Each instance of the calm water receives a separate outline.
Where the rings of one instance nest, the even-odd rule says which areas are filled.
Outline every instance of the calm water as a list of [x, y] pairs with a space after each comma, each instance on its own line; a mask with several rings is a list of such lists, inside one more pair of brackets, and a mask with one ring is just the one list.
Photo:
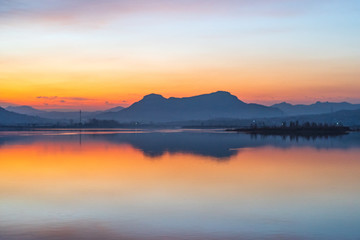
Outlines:
[[100, 131], [96, 132], [0, 132], [0, 240], [21, 240], [130, 239], [156, 240], [161, 239], [267, 239], [271, 240], [284, 239], [360, 239], [360, 133], [354, 133], [343, 137], [308, 139], [293, 139], [277, 137], [256, 137], [242, 134], [195, 130], [173, 131], [129, 131], [112, 132]]

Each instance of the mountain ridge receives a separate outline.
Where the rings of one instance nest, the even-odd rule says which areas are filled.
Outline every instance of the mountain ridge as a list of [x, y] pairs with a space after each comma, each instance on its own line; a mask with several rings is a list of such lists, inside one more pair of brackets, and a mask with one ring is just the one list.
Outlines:
[[139, 101], [124, 109], [118, 112], [99, 114], [96, 118], [103, 119], [122, 121], [161, 122], [179, 121], [190, 120], [205, 120], [213, 118], [226, 117], [238, 117], [242, 118], [251, 117], [280, 116], [283, 113], [278, 109], [257, 104], [249, 104], [245, 103], [230, 93], [225, 91], [218, 91], [216, 92], [189, 97], [178, 98], [174, 97], [166, 98], [159, 94], [152, 93], [145, 96]]
[[[312, 104], [292, 104], [284, 101], [270, 106], [266, 106], [254, 103], [246, 103], [242, 101], [236, 96], [226, 91], [217, 91], [215, 92], [187, 97], [165, 97], [159, 94], [153, 93], [145, 95], [142, 99], [125, 108], [121, 106], [102, 111], [87, 112], [83, 110], [82, 115], [83, 122], [95, 118], [101, 120], [115, 120], [121, 122], [136, 122], [149, 123], [176, 122], [194, 120], [227, 119], [252, 119], [282, 117], [288, 117], [310, 115], [320, 115], [345, 110], [355, 110], [360, 109], [360, 104], [354, 104], [346, 102], [322, 102], [318, 101]], [[78, 122], [80, 118], [79, 111], [70, 112], [68, 111], [50, 111], [42, 110], [29, 106], [24, 105], [22, 106], [10, 106], [3, 110], [20, 114], [58, 121], [65, 123]], [[34, 123], [34, 118], [29, 121]]]
[[1, 107], [0, 108], [0, 125], [5, 126], [11, 125], [28, 124], [35, 124], [44, 123], [48, 123], [50, 122], [46, 119], [40, 118], [41, 117], [30, 116], [23, 114], [22, 114], [11, 112]]
[[314, 103], [306, 105], [307, 104], [291, 104], [286, 102], [282, 102], [277, 104], [272, 105], [272, 107], [274, 107], [278, 108], [283, 111], [285, 115], [290, 116], [308, 115], [311, 114], [319, 114], [330, 113], [339, 111], [344, 110], [355, 110], [360, 109], [360, 104], [354, 104], [346, 102], [327, 102], [329, 101], [323, 102], [318, 101]]
[[[80, 116], [80, 115], [79, 111], [52, 111], [40, 110], [30, 106], [24, 105], [20, 106], [9, 106], [5, 108], [8, 111], [20, 114], [24, 114], [26, 115], [55, 120], [71, 120], [75, 121], [79, 120]], [[103, 111], [82, 111], [82, 116], [83, 120], [93, 118], [97, 115], [103, 112], [108, 111], [115, 111], [123, 109], [123, 107], [119, 106], [114, 108], [113, 108]]]

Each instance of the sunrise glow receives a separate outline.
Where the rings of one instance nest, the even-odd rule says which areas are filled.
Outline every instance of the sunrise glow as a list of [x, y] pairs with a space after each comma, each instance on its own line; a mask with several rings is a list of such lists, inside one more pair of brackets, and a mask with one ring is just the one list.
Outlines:
[[309, 103], [317, 101], [346, 101], [359, 104], [360, 76], [360, 60], [359, 1], [353, 0], [346, 1], [270, 0], [180, 1], [114, 0], [96, 1], [44, 0], [30, 1], [21, 0], [17, 1], [0, 1], [0, 106], [17, 105], [29, 105], [42, 109], [105, 109], [121, 105], [127, 106], [152, 92], [161, 94], [166, 97], [183, 97], [223, 90], [229, 91], [243, 101], [269, 104], [284, 101], [295, 103]]

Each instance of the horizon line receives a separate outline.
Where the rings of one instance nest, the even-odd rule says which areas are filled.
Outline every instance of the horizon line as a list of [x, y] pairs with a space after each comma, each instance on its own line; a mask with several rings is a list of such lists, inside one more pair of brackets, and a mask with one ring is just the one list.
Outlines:
[[109, 104], [106, 100], [104, 106], [98, 108], [96, 105], [86, 104], [82, 104], [70, 106], [64, 106], [54, 105], [26, 104], [19, 104], [12, 102], [0, 100], [0, 107], [4, 108], [13, 107], [25, 107], [23, 106], [31, 107], [38, 110], [49, 111], [55, 111], [74, 112], [82, 110], [89, 111], [103, 111], [111, 109], [117, 107], [121, 107], [126, 108], [141, 100], [146, 96], [153, 95], [158, 95], [164, 97], [165, 99], [176, 98], [180, 99], [183, 98], [189, 98], [199, 96], [212, 94], [221, 92], [228, 93], [236, 97], [241, 101], [248, 104], [257, 104], [266, 106], [270, 107], [276, 104], [286, 103], [293, 105], [310, 105], [318, 103], [339, 103], [360, 104], [360, 98], [357, 103], [356, 99], [352, 99], [346, 100], [346, 97], [341, 98], [338, 100], [330, 100], [332, 99], [324, 100], [314, 100], [306, 102], [302, 102], [299, 100], [273, 100], [263, 101], [265, 100], [249, 101], [243, 100], [236, 95], [229, 92], [231, 91], [219, 90], [212, 92], [182, 97], [166, 97], [162, 94], [156, 93], [150, 93], [145, 95], [140, 99], [130, 103], [119, 104], [115, 103]]

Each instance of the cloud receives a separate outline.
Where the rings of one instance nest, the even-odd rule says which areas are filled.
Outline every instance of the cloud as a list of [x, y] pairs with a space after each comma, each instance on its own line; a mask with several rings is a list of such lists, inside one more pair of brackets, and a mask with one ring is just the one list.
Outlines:
[[37, 21], [49, 23], [76, 24], [81, 23], [99, 24], [107, 22], [114, 18], [123, 18], [131, 15], [147, 13], [164, 14], [172, 14], [176, 13], [185, 14], [194, 14], [194, 16], [201, 14], [227, 14], [273, 16], [286, 16], [300, 13], [308, 9], [308, 5], [312, 5], [322, 1], [298, 0], [196, 0], [113, 0], [38, 0], [34, 1], [26, 0], [0, 0], [0, 22], [6, 20], [16, 20]]
[[54, 100], [58, 98], [57, 96], [50, 96], [52, 97], [46, 96], [39, 96], [36, 98], [40, 99], [53, 100]]
[[111, 107], [116, 106], [123, 106], [121, 105], [128, 102], [124, 100], [123, 101], [117, 102], [104, 101], [106, 102], [104, 103], [108, 106], [113, 106]]
[[52, 100], [59, 100], [61, 102], [65, 102], [65, 100], [76, 101], [91, 101], [95, 99], [80, 97], [66, 97], [50, 96], [38, 96], [35, 98], [39, 99]]
[[90, 101], [95, 100], [90, 98], [76, 97], [63, 97], [61, 98], [66, 100], [81, 101]]

